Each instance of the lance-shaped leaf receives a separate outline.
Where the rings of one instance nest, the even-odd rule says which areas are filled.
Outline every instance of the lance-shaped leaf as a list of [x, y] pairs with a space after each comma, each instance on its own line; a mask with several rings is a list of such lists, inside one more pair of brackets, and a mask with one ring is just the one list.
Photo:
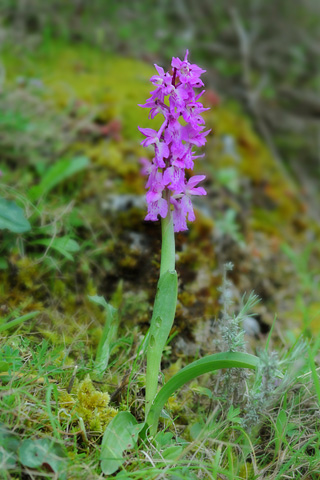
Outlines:
[[158, 374], [160, 368], [162, 353], [170, 333], [173, 323], [175, 314], [177, 298], [177, 275], [176, 271], [167, 271], [159, 279], [149, 334], [147, 354], [147, 364], [146, 381], [147, 385], [146, 398], [146, 413], [147, 413], [157, 392], [158, 382]]
[[30, 189], [28, 194], [30, 199], [33, 201], [37, 201], [41, 196], [45, 195], [58, 185], [60, 184], [74, 175], [88, 167], [89, 161], [87, 157], [83, 156], [78, 156], [70, 159], [66, 158], [62, 159], [55, 163], [52, 167], [47, 170], [40, 183]]
[[163, 407], [170, 397], [173, 394], [184, 385], [193, 379], [203, 374], [214, 371], [218, 369], [231, 368], [245, 368], [256, 369], [259, 362], [259, 358], [250, 354], [234, 352], [228, 352], [210, 355], [200, 359], [188, 365], [170, 379], [159, 391], [154, 400], [151, 408], [147, 417], [146, 428], [150, 427], [151, 436], [155, 434], [157, 430], [158, 423]]
[[98, 376], [102, 376], [107, 368], [112, 347], [112, 343], [115, 341], [119, 322], [118, 310], [108, 303], [106, 301], [102, 296], [90, 296], [88, 297], [90, 301], [103, 307], [105, 311], [106, 317], [105, 323], [99, 343], [97, 350], [94, 369]]

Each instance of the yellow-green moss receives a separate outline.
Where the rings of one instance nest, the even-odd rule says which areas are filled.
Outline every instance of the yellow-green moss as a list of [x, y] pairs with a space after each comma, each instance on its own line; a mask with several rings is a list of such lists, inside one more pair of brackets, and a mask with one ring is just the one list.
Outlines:
[[117, 413], [116, 409], [109, 406], [110, 398], [108, 393], [98, 391], [94, 386], [88, 374], [84, 380], [77, 384], [73, 388], [73, 392], [69, 394], [65, 390], [59, 392], [59, 404], [64, 418], [69, 418], [69, 414], [75, 423], [80, 418], [80, 416], [90, 431], [103, 432], [105, 428], [111, 420]]

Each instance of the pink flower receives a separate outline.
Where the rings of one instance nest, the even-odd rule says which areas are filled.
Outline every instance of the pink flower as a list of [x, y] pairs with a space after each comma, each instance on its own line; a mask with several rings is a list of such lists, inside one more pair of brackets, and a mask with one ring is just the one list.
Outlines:
[[187, 59], [189, 52], [187, 49], [184, 60], [182, 61], [178, 58], [173, 58], [171, 64], [173, 68], [177, 69], [177, 73], [181, 82], [186, 83], [194, 87], [198, 87], [203, 86], [203, 82], [200, 79], [201, 74], [206, 72], [194, 64], [190, 64]]
[[[145, 159], [141, 160], [145, 166], [143, 170], [149, 177], [145, 187], [149, 189], [146, 196], [148, 208], [147, 220], [155, 221], [159, 217], [166, 218], [169, 208], [172, 212], [175, 232], [187, 230], [187, 220], [194, 221], [195, 217], [191, 199], [193, 195], [206, 195], [205, 189], [196, 185], [206, 177], [202, 175], [192, 176], [187, 182], [185, 171], [193, 169], [195, 159], [204, 155], [197, 155], [193, 150], [194, 146], [200, 147], [206, 143], [206, 137], [211, 130], [204, 131], [204, 120], [200, 114], [207, 110], [199, 101], [204, 91], [196, 95], [194, 88], [204, 85], [199, 76], [206, 71], [196, 65], [188, 62], [188, 49], [183, 61], [178, 58], [172, 58], [173, 75], [164, 71], [162, 67], [155, 65], [158, 74], [151, 77], [151, 82], [156, 88], [151, 93], [151, 97], [141, 107], [150, 109], [149, 118], [153, 119], [158, 113], [164, 115], [164, 122], [158, 131], [148, 128], [138, 128], [146, 138], [141, 143], [145, 148], [153, 144], [155, 153], [152, 163]], [[180, 116], [187, 125], [179, 122]]]
[[149, 146], [153, 144], [155, 145], [155, 158], [157, 165], [161, 168], [165, 167], [165, 163], [162, 158], [168, 158], [170, 153], [168, 146], [166, 143], [160, 140], [161, 132], [161, 128], [158, 132], [152, 129], [148, 128], [143, 128], [137, 127], [147, 138], [140, 143], [145, 147]]

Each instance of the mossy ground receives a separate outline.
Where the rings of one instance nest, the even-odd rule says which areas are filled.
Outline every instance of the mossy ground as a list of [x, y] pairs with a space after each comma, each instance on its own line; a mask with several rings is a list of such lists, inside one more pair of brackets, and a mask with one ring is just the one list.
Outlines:
[[[103, 399], [103, 421], [97, 421], [98, 402], [121, 387], [113, 405], [118, 410], [129, 406], [138, 418], [143, 419], [143, 364], [134, 373], [128, 386], [131, 358], [148, 327], [158, 277], [160, 254], [160, 224], [145, 222], [144, 180], [140, 174], [139, 156], [147, 155], [139, 145], [141, 140], [137, 125], [156, 128], [157, 122], [148, 120], [146, 110], [138, 107], [148, 96], [153, 68], [142, 62], [104, 54], [82, 45], [77, 47], [56, 43], [28, 55], [3, 53], [7, 78], [1, 102], [6, 106], [7, 118], [0, 126], [3, 139], [1, 166], [3, 197], [20, 200], [34, 228], [21, 237], [4, 232], [2, 258], [6, 263], [0, 273], [0, 301], [3, 319], [39, 310], [38, 316], [4, 337], [3, 342], [11, 356], [9, 377], [3, 376], [4, 385], [10, 389], [1, 399], [9, 413], [5, 424], [24, 437], [49, 431], [59, 440], [70, 438], [65, 444], [79, 462], [82, 454], [87, 454], [86, 465], [96, 465], [95, 440], [106, 424], [105, 413], [115, 414]], [[207, 175], [206, 184], [208, 195], [197, 203], [197, 219], [187, 233], [176, 236], [179, 298], [173, 338], [165, 353], [163, 364], [168, 376], [189, 357], [215, 351], [216, 320], [220, 313], [219, 290], [222, 264], [231, 260], [235, 266], [232, 276], [235, 297], [239, 300], [244, 292], [254, 291], [263, 299], [256, 310], [259, 333], [248, 338], [252, 351], [264, 343], [275, 314], [279, 316], [274, 330], [279, 341], [293, 345], [302, 331], [308, 336], [320, 331], [319, 282], [320, 256], [319, 241], [320, 229], [308, 214], [308, 208], [298, 187], [286, 177], [238, 107], [218, 101], [212, 91], [203, 103], [212, 104], [205, 121], [214, 131], [208, 138], [204, 160], [198, 162], [197, 171]], [[81, 382], [91, 371], [105, 316], [87, 297], [96, 294], [101, 295], [121, 310], [120, 341], [103, 382], [90, 383], [86, 392], [96, 399], [92, 415], [75, 401], [83, 383], [68, 390], [75, 367], [77, 380]], [[40, 183], [45, 172], [61, 158], [81, 156], [89, 158], [89, 167], [56, 186], [36, 201], [29, 196], [30, 187]], [[210, 399], [203, 400], [197, 389], [204, 392], [207, 378], [190, 387], [182, 403], [173, 399], [169, 409], [179, 417], [178, 424], [202, 425], [201, 415], [210, 410]], [[234, 462], [235, 478], [258, 478], [249, 472], [258, 465], [256, 460], [237, 459], [231, 447], [222, 454], [223, 476], [227, 463]], [[36, 244], [39, 239], [66, 236], [76, 241], [79, 248], [72, 261], [54, 249]], [[185, 435], [195, 443], [200, 426], [186, 429]], [[237, 422], [232, 417], [223, 419], [227, 428], [235, 434]], [[197, 458], [210, 463], [212, 455], [205, 446]], [[207, 429], [200, 436], [213, 443]], [[225, 437], [221, 432], [216, 438], [222, 447]], [[130, 458], [133, 473], [135, 460]], [[32, 403], [23, 404], [29, 396]], [[65, 405], [68, 397], [72, 407]]]

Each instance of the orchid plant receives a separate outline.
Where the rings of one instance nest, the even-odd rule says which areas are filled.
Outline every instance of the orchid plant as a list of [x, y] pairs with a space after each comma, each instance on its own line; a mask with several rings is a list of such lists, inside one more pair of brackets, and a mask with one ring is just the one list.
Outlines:
[[195, 154], [194, 147], [203, 147], [210, 130], [205, 130], [205, 123], [201, 113], [207, 110], [200, 101], [205, 91], [196, 94], [195, 89], [204, 85], [200, 77], [205, 71], [196, 65], [188, 62], [188, 49], [183, 61], [178, 58], [172, 58], [172, 73], [166, 72], [162, 67], [155, 65], [157, 72], [150, 80], [155, 89], [151, 92], [151, 96], [141, 107], [150, 109], [149, 118], [153, 119], [159, 114], [165, 118], [158, 131], [148, 128], [138, 128], [146, 138], [141, 142], [144, 147], [154, 146], [154, 157], [152, 161], [143, 158], [143, 173], [148, 175], [146, 197], [148, 210], [145, 220], [156, 221], [161, 217], [162, 244], [161, 253], [160, 276], [149, 330], [145, 339], [147, 363], [146, 383], [145, 423], [139, 424], [129, 412], [120, 412], [111, 422], [107, 428], [102, 442], [101, 465], [104, 473], [113, 473], [122, 463], [122, 453], [137, 441], [138, 435], [143, 438], [148, 434], [155, 435], [163, 408], [169, 397], [185, 384], [200, 375], [222, 368], [246, 368], [255, 369], [258, 364], [258, 358], [252, 355], [233, 351], [214, 354], [200, 359], [183, 368], [158, 390], [158, 379], [161, 372], [161, 360], [174, 320], [177, 301], [178, 285], [177, 273], [175, 269], [175, 233], [187, 230], [187, 221], [195, 221], [195, 216], [192, 203], [192, 196], [206, 195], [205, 189], [197, 184], [206, 179], [204, 175], [189, 175], [193, 169], [195, 159], [204, 156]]
[[[163, 68], [155, 65], [158, 75], [151, 77], [151, 83], [156, 87], [151, 93], [151, 97], [141, 107], [150, 108], [149, 117], [153, 119], [158, 113], [165, 117], [159, 131], [148, 128], [138, 128], [147, 138], [141, 142], [144, 147], [154, 146], [155, 156], [151, 163], [145, 159], [143, 172], [150, 175], [146, 184], [148, 212], [145, 220], [156, 221], [160, 215], [162, 226], [162, 247], [158, 301], [156, 300], [147, 354], [146, 395], [146, 412], [148, 413], [156, 393], [162, 353], [173, 323], [177, 298], [177, 275], [175, 271], [175, 249], [174, 232], [187, 231], [187, 218], [191, 221], [195, 220], [191, 197], [193, 195], [207, 195], [203, 187], [197, 187], [198, 183], [204, 179], [205, 175], [194, 175], [187, 180], [185, 172], [193, 169], [194, 159], [198, 157], [193, 151], [193, 146], [201, 146], [205, 144], [207, 135], [211, 130], [204, 131], [204, 119], [199, 114], [207, 109], [198, 101], [205, 91], [195, 94], [195, 87], [202, 87], [203, 83], [200, 77], [204, 70], [188, 62], [188, 50], [183, 61], [178, 58], [172, 58], [173, 73], [164, 72]], [[178, 121], [183, 118], [185, 126]]]
[[148, 335], [146, 385], [146, 424], [154, 435], [157, 429], [158, 420], [165, 402], [178, 388], [195, 377], [216, 368], [239, 367], [255, 368], [258, 359], [250, 355], [231, 352], [209, 356], [185, 367], [157, 392], [163, 350], [167, 341], [173, 324], [177, 300], [177, 274], [175, 270], [175, 246], [174, 233], [188, 230], [187, 221], [195, 221], [195, 216], [192, 203], [192, 195], [206, 195], [205, 189], [197, 184], [206, 179], [204, 175], [190, 175], [196, 158], [203, 157], [194, 151], [194, 147], [203, 147], [210, 130], [205, 130], [205, 122], [201, 113], [207, 110], [200, 101], [205, 91], [196, 94], [195, 89], [205, 86], [200, 77], [205, 71], [195, 64], [188, 62], [188, 49], [183, 60], [174, 57], [171, 64], [172, 72], [165, 72], [162, 67], [155, 65], [157, 72], [150, 80], [155, 88], [151, 93], [151, 97], [140, 107], [150, 108], [149, 118], [153, 119], [159, 113], [165, 118], [158, 131], [148, 128], [138, 128], [146, 138], [142, 142], [143, 147], [154, 146], [154, 157], [151, 163], [145, 159], [143, 172], [149, 175], [146, 185], [148, 191], [146, 195], [148, 210], [145, 220], [155, 221], [161, 216], [162, 240], [160, 275], [150, 328]]

